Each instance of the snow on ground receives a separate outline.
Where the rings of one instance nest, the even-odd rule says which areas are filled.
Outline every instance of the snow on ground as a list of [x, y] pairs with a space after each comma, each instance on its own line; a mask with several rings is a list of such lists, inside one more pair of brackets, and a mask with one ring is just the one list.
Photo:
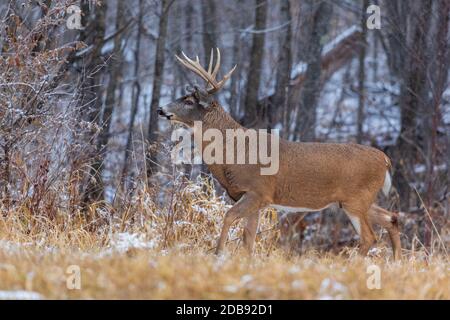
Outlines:
[[0, 300], [41, 300], [46, 298], [39, 293], [31, 291], [16, 290], [14, 291], [0, 291]]
[[[120, 254], [125, 253], [131, 249], [155, 249], [159, 244], [159, 238], [155, 238], [147, 241], [148, 235], [143, 233], [138, 233], [122, 232], [120, 233], [113, 233], [110, 237], [110, 243], [108, 247], [100, 251], [100, 256], [106, 256], [118, 253]], [[44, 255], [52, 253], [57, 253], [58, 249], [54, 247], [37, 243], [33, 243], [29, 242], [23, 243], [0, 239], [0, 250], [1, 250], [10, 254], [17, 254], [28, 248], [39, 248], [39, 254]]]
[[348, 294], [348, 287], [343, 284], [333, 279], [327, 278], [325, 278], [320, 285], [319, 296], [318, 298], [321, 300], [340, 300], [345, 299]]
[[23, 247], [29, 246], [32, 244], [30, 243], [22, 243], [22, 244], [11, 242], [13, 241], [3, 240], [4, 239], [0, 240], [0, 249], [2, 249], [4, 251], [11, 253], [16, 253], [20, 251]]
[[57, 250], [57, 248], [51, 246], [45, 245], [43, 245], [43, 241], [39, 242], [31, 243], [33, 242], [25, 242], [23, 243], [10, 241], [8, 240], [0, 239], [0, 249], [6, 252], [11, 253], [18, 253], [22, 251], [26, 248], [30, 248], [35, 246], [40, 248], [43, 255], [44, 254], [50, 253], [58, 251]]
[[299, 75], [306, 72], [307, 68], [307, 63], [300, 61], [299, 63], [295, 64], [292, 68], [291, 75], [291, 79], [293, 79], [297, 77]]
[[122, 253], [126, 252], [131, 249], [152, 249], [158, 246], [158, 239], [146, 240], [146, 235], [142, 233], [134, 233], [124, 232], [122, 233], [113, 234], [113, 235], [110, 241], [110, 246], [112, 250], [117, 252]]
[[341, 43], [344, 39], [348, 37], [352, 34], [357, 31], [361, 31], [361, 27], [357, 25], [353, 25], [343, 31], [336, 37], [331, 41], [324, 45], [322, 49], [322, 55], [326, 55], [328, 53], [332, 50], [336, 48], [337, 45]]
[[[325, 85], [320, 98], [317, 109], [317, 118], [318, 124], [316, 128], [316, 135], [330, 141], [347, 142], [349, 137], [355, 137], [357, 132], [357, 120], [358, 96], [353, 88], [357, 88], [357, 60], [353, 59], [351, 63], [351, 74], [346, 76], [347, 68], [345, 67], [336, 72]], [[371, 76], [372, 72], [372, 68], [366, 68], [367, 72], [366, 89], [366, 100], [364, 114], [364, 121], [363, 130], [365, 134], [375, 138], [379, 145], [391, 144], [395, 142], [399, 133], [400, 123], [400, 111], [395, 98], [399, 90], [399, 83], [390, 83], [390, 80], [373, 82]], [[379, 73], [387, 73], [384, 55], [379, 55]], [[346, 77], [352, 80], [349, 87], [341, 85], [346, 82]]]

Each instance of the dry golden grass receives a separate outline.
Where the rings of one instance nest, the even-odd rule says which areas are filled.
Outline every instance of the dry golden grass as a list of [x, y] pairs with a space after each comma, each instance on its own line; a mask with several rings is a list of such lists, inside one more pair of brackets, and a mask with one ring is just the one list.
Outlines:
[[[224, 255], [218, 257], [211, 254], [221, 225], [221, 220], [227, 206], [213, 191], [211, 186], [203, 182], [178, 185], [174, 190], [171, 203], [159, 208], [151, 199], [155, 197], [145, 190], [135, 197], [120, 214], [111, 208], [91, 208], [92, 214], [86, 215], [61, 211], [52, 219], [30, 214], [24, 205], [15, 212], [0, 219], [0, 297], [8, 297], [8, 292], [25, 291], [39, 293], [41, 298], [52, 299], [78, 298], [85, 299], [99, 298], [114, 299], [254, 299], [450, 299], [450, 283], [448, 257], [443, 253], [430, 254], [423, 250], [405, 251], [403, 262], [392, 263], [390, 250], [382, 242], [375, 257], [360, 258], [353, 247], [338, 254], [309, 251], [301, 256], [288, 254], [277, 247], [276, 219], [273, 212], [268, 211], [263, 214], [255, 255], [250, 259], [241, 253], [238, 239], [240, 227], [233, 228], [230, 242]], [[66, 281], [70, 275], [66, 269], [72, 265], [79, 266], [81, 274], [81, 289], [69, 291]], [[369, 289], [367, 267], [376, 264], [381, 270], [381, 289]]]
[[[74, 250], [64, 250], [60, 252], [47, 252], [41, 248], [27, 248], [14, 253], [0, 252], [0, 290], [25, 290], [39, 292], [44, 298], [57, 299], [69, 298], [146, 299], [322, 299], [450, 299], [450, 280], [447, 262], [438, 257], [425, 260], [412, 258], [400, 264], [386, 263], [384, 258], [364, 259], [356, 257], [350, 259], [334, 255], [324, 255], [308, 254], [302, 257], [288, 258], [279, 251], [272, 252], [269, 256], [258, 254], [250, 261], [237, 255], [218, 257], [200, 252], [180, 252], [175, 250], [163, 255], [159, 252], [150, 250], [136, 249], [123, 253], [106, 254], [90, 253]], [[376, 264], [381, 268], [381, 290], [369, 290], [366, 285], [367, 277], [367, 265]], [[66, 288], [67, 267], [71, 265], [79, 265], [81, 272], [81, 290], [70, 290]]]

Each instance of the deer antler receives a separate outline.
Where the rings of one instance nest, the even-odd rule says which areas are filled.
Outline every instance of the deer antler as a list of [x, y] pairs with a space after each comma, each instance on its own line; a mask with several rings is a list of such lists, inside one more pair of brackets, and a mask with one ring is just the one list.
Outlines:
[[217, 59], [214, 68], [213, 68], [214, 53], [212, 48], [211, 50], [211, 54], [208, 68], [207, 72], [200, 64], [198, 56], [197, 55], [195, 61], [186, 56], [183, 51], [182, 53], [183, 59], [176, 55], [175, 56], [179, 62], [187, 68], [192, 71], [206, 81], [209, 86], [207, 89], [208, 93], [214, 93], [220, 90], [224, 85], [231, 75], [235, 69], [237, 65], [236, 65], [224, 76], [222, 80], [218, 81], [216, 79], [220, 66], [221, 58], [220, 54], [220, 50], [216, 47], [217, 53]]

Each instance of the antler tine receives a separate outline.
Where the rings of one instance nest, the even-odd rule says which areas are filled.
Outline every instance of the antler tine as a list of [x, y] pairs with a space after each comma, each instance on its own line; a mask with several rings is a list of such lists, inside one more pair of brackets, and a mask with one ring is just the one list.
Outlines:
[[200, 64], [199, 65], [198, 57], [195, 59], [198, 61], [195, 61], [186, 56], [186, 55], [183, 51], [182, 54], [184, 58], [184, 60], [179, 57], [175, 55], [179, 62], [199, 76], [204, 80], [209, 83], [213, 80], [206, 74], [206, 72]]
[[[204, 76], [207, 76], [206, 72], [202, 66], [200, 65], [199, 58], [200, 57], [196, 56], [196, 60], [195, 61], [191, 59], [184, 54], [184, 52], [182, 52], [183, 55], [190, 65], [193, 67], [200, 73]], [[209, 78], [204, 80], [206, 80], [210, 81], [209, 77], [206, 78]]]
[[221, 59], [220, 51], [217, 47], [216, 49], [217, 53], [217, 59], [214, 70], [212, 74], [212, 76], [215, 80], [220, 67], [220, 63]]
[[190, 67], [187, 67], [197, 73], [202, 73], [202, 68], [199, 64], [198, 55], [196, 58], [197, 61], [195, 61], [186, 56], [186, 55], [182, 50], [182, 54], [184, 58], [184, 64]]
[[178, 61], [179, 62], [184, 66], [189, 69], [193, 71], [194, 71], [190, 65], [185, 61], [177, 55], [175, 55], [175, 56]]
[[213, 48], [211, 48], [210, 59], [208, 69], [208, 74], [211, 74], [213, 61], [214, 53]]
[[181, 53], [184, 58], [180, 58], [178, 55], [174, 55], [180, 63], [187, 68], [192, 71], [206, 81], [208, 86], [207, 89], [209, 93], [214, 93], [220, 90], [224, 85], [236, 68], [236, 64], [219, 82], [215, 79], [219, 71], [221, 61], [221, 57], [219, 48], [216, 48], [217, 55], [217, 59], [213, 70], [214, 56], [214, 51], [212, 48], [207, 72], [200, 64], [199, 58], [200, 57], [196, 56], [195, 60], [190, 59], [183, 51]]
[[[182, 54], [185, 59], [187, 62], [187, 64], [193, 67], [197, 72], [198, 73], [202, 73], [204, 77], [203, 70], [204, 72], [204, 70], [199, 63], [199, 59], [197, 55], [196, 57], [196, 61], [193, 60], [186, 56], [186, 55], [182, 50]], [[192, 71], [192, 68], [191, 69]]]
[[219, 87], [222, 87], [228, 79], [229, 79], [236, 68], [237, 67], [237, 63], [223, 78], [223, 79], [218, 83]]

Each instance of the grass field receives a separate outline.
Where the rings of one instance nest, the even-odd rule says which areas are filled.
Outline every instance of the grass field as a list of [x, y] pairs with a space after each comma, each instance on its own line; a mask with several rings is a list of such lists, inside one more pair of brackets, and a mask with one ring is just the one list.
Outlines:
[[[274, 212], [268, 211], [263, 214], [254, 257], [250, 259], [241, 251], [238, 239], [241, 231], [238, 225], [230, 233], [231, 240], [224, 255], [215, 257], [212, 252], [227, 205], [211, 191], [194, 184], [188, 184], [173, 194], [172, 203], [160, 208], [150, 200], [154, 197], [143, 192], [121, 213], [105, 206], [91, 209], [92, 215], [60, 211], [52, 218], [31, 213], [25, 205], [12, 214], [0, 218], [0, 299], [22, 298], [35, 299], [95, 298], [118, 299], [338, 299], [450, 299], [450, 266], [445, 249], [426, 250], [418, 244], [403, 252], [403, 262], [392, 262], [390, 247], [381, 240], [368, 258], [358, 257], [356, 248], [349, 247], [337, 253], [319, 252], [310, 249], [302, 255], [286, 253], [277, 246], [278, 234]], [[380, 289], [369, 289], [368, 282], [374, 264], [380, 271]]]

